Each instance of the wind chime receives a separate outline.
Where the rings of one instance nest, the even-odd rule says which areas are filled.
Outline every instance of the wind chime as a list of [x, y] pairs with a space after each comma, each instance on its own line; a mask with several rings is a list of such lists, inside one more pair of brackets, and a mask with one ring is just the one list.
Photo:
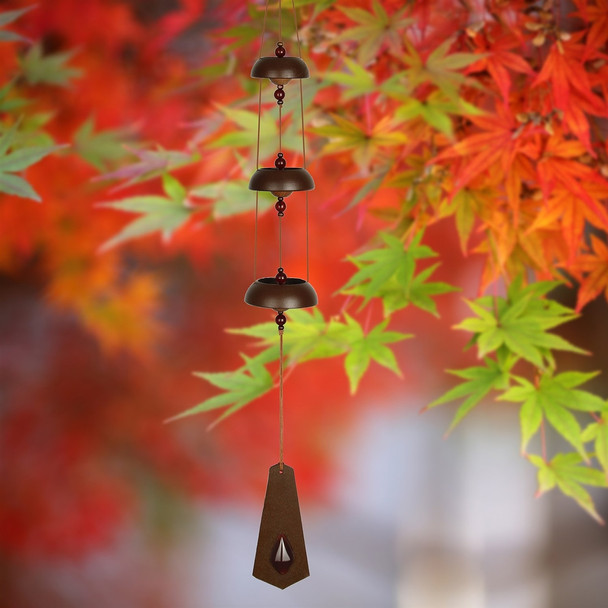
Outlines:
[[[255, 235], [254, 240], [254, 281], [246, 292], [245, 301], [248, 305], [275, 310], [280, 351], [279, 374], [279, 462], [270, 468], [253, 570], [254, 577], [283, 589], [309, 576], [308, 564], [297, 493], [294, 470], [283, 462], [283, 336], [287, 321], [286, 310], [315, 306], [318, 302], [317, 294], [309, 282], [308, 191], [314, 189], [314, 180], [306, 168], [306, 154], [302, 79], [310, 77], [308, 67], [301, 57], [301, 49], [295, 4], [292, 0], [294, 23], [297, 40], [298, 56], [289, 56], [282, 40], [282, 4], [278, 2], [279, 31], [274, 56], [262, 57], [269, 2], [267, 0], [259, 56], [252, 69], [251, 76], [259, 80], [256, 168], [248, 187], [256, 192]], [[297, 192], [305, 192], [306, 258], [306, 280], [289, 276], [283, 266], [282, 245], [283, 222], [287, 212], [286, 198]], [[276, 276], [257, 279], [258, 220], [259, 192], [269, 192], [277, 198], [275, 206], [278, 224], [278, 260]], [[302, 145], [302, 167], [290, 167], [282, 149], [283, 105], [287, 96], [285, 86], [293, 80], [298, 80], [301, 115]], [[274, 166], [260, 168], [260, 127], [262, 103], [262, 85], [267, 79], [275, 86], [274, 98], [278, 107], [278, 148]]]

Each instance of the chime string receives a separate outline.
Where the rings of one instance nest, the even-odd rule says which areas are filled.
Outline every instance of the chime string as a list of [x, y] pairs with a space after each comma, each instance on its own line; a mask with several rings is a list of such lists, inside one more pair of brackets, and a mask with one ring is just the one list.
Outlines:
[[[254, 282], [257, 277], [257, 261], [258, 239], [259, 196], [259, 192], [256, 190], [255, 201], [255, 212], [254, 235], [253, 277]], [[258, 104], [257, 136], [256, 153], [256, 172], [259, 168], [260, 146], [261, 112], [262, 81], [261, 78], [259, 83]], [[268, 9], [270, 0], [266, 0], [261, 38], [258, 58], [261, 58], [262, 54], [266, 29]]]
[[279, 29], [279, 41], [282, 41], [282, 0], [279, 0], [278, 5], [278, 9]]
[[279, 122], [279, 152], [282, 152], [282, 106], [280, 105], [278, 106]]
[[[257, 261], [258, 239], [258, 227], [259, 205], [259, 192], [256, 190], [255, 205], [254, 241], [253, 280], [255, 281], [257, 277]], [[256, 172], [259, 168], [260, 144], [261, 114], [261, 105], [262, 83], [261, 79], [259, 84], [258, 105], [258, 114], [257, 135], [256, 158]]]
[[[307, 190], [305, 194], [305, 220], [306, 242], [306, 280], [309, 281], [310, 270], [309, 255], [309, 194]], [[306, 154], [306, 148], [304, 124], [303, 84], [300, 78], [299, 83], [300, 96], [301, 118], [302, 148], [303, 160], [303, 168], [307, 169]], [[295, 4], [295, 0], [292, 0], [292, 6], [294, 21], [294, 26], [297, 38], [298, 54], [301, 59], [302, 57], [301, 42], [300, 38]]]
[[279, 367], [279, 425], [280, 429], [279, 452], [279, 457], [280, 471], [283, 472], [284, 454], [284, 423], [283, 400], [283, 330], [279, 330], [279, 344], [280, 348]]
[[280, 217], [278, 218], [279, 222], [279, 267], [282, 267], [282, 218]]
[[266, 28], [267, 18], [269, 3], [270, 0], [266, 0], [264, 16], [263, 21], [263, 25], [260, 45], [259, 54], [258, 58], [261, 58], [262, 54], [264, 40]]

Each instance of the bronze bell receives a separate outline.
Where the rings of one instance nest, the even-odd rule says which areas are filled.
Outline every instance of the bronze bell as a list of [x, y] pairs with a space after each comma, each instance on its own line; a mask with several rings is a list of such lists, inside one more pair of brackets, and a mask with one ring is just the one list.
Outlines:
[[251, 71], [251, 77], [260, 79], [267, 78], [277, 85], [285, 85], [292, 79], [298, 79], [309, 78], [310, 74], [307, 65], [301, 58], [292, 56], [286, 57], [275, 57], [269, 56], [259, 58], [255, 63]]
[[281, 197], [285, 197], [296, 191], [307, 191], [315, 189], [315, 184], [311, 175], [306, 169], [293, 167], [283, 169], [271, 168], [259, 168], [252, 176], [249, 183], [249, 189], [259, 191], [270, 191], [274, 196]]
[[316, 291], [309, 282], [298, 278], [287, 278], [283, 284], [279, 284], [275, 277], [265, 277], [257, 280], [251, 284], [245, 295], [244, 301], [251, 306], [273, 309], [280, 312], [292, 309], [312, 307], [318, 305], [318, 297]]

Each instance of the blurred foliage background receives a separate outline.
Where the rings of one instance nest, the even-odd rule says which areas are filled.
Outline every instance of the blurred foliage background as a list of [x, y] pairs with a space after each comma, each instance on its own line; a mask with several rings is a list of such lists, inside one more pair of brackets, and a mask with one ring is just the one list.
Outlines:
[[[196, 589], [201, 604], [167, 600], [180, 579], [169, 564], [172, 549], [195, 529], [199, 510], [223, 504], [259, 504], [267, 467], [276, 460], [276, 349], [271, 324], [241, 301], [251, 279], [254, 199], [248, 190], [257, 128], [257, 85], [248, 74], [259, 44], [265, 2], [92, 0], [88, 3], [0, 1], [0, 288], [0, 567], [6, 607], [83, 605], [70, 597], [56, 564], [79, 564], [95, 569], [114, 556], [125, 572], [144, 576], [136, 585], [118, 576], [116, 606], [205, 606], [205, 590]], [[594, 375], [608, 355], [603, 337], [608, 256], [605, 242], [608, 159], [606, 146], [608, 9], [603, 2], [488, 2], [295, 1], [304, 53], [313, 77], [304, 86], [310, 169], [318, 186], [311, 197], [311, 280], [320, 295], [321, 309], [289, 316], [286, 460], [295, 468], [304, 505], [330, 503], [343, 449], [374, 414], [380, 417], [463, 398], [455, 423], [493, 392], [509, 403], [492, 405], [487, 424], [471, 428], [492, 443], [491, 424], [517, 424], [508, 467], [519, 467], [519, 449], [537, 467], [540, 492], [556, 486], [600, 521], [606, 499], [588, 487], [606, 486], [608, 442], [604, 381]], [[305, 275], [302, 204], [288, 198], [286, 257], [290, 276]], [[275, 218], [265, 212], [260, 222], [260, 269], [274, 275]], [[261, 158], [267, 163], [275, 156], [276, 116], [268, 93], [262, 120]], [[451, 449], [438, 443], [450, 420], [430, 412], [419, 432], [437, 440], [409, 460]], [[289, 164], [301, 162], [297, 108], [291, 107], [283, 144]], [[164, 424], [169, 417], [217, 409], [235, 404], [239, 411], [208, 431], [218, 412]], [[215, 397], [231, 378], [253, 383], [246, 399]], [[290, 2], [284, 1], [284, 36], [289, 54], [297, 54]], [[272, 52], [278, 24], [277, 3], [270, 3], [265, 53]], [[450, 475], [440, 467], [415, 492], [423, 495]], [[506, 484], [508, 500], [532, 501], [532, 492]], [[85, 597], [95, 576], [80, 569]], [[490, 487], [501, 468], [479, 474]], [[89, 606], [109, 605], [99, 588]], [[456, 388], [442, 370], [459, 368]], [[214, 608], [232, 605], [209, 592]], [[535, 606], [561, 606], [555, 599], [536, 600]], [[469, 337], [455, 325], [472, 333], [474, 348], [463, 351]], [[465, 597], [467, 607], [494, 604]], [[287, 86], [286, 110], [298, 95]], [[411, 600], [392, 599], [390, 605], [413, 606]], [[190, 372], [204, 369], [207, 384]], [[583, 360], [577, 348], [594, 353]]]

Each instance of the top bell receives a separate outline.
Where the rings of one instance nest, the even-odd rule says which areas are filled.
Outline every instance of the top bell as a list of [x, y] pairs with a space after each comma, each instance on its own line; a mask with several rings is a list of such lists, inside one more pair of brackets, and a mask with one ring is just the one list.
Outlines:
[[251, 77], [260, 79], [267, 78], [277, 85], [285, 85], [292, 79], [300, 79], [310, 77], [307, 65], [301, 58], [292, 56], [286, 57], [284, 45], [280, 41], [275, 50], [275, 57], [260, 57], [255, 63], [251, 71]]

